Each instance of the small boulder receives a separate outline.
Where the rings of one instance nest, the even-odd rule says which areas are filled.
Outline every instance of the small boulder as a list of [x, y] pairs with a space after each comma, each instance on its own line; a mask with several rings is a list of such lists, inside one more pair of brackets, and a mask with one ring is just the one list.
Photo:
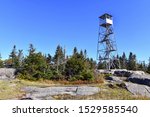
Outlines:
[[15, 79], [16, 69], [12, 68], [0, 68], [0, 80], [10, 80]]
[[129, 71], [133, 74], [141, 75], [145, 75], [145, 72], [143, 71]]
[[150, 87], [149, 87], [145, 85], [141, 85], [128, 82], [126, 82], [125, 85], [126, 85], [126, 89], [130, 92], [135, 95], [139, 95], [143, 96], [150, 97]]

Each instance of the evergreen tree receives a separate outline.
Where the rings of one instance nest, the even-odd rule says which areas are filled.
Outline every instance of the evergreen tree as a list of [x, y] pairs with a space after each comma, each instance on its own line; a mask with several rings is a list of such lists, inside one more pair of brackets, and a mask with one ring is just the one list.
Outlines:
[[12, 63], [9, 65], [15, 68], [18, 67], [19, 62], [18, 61], [17, 54], [16, 45], [14, 45], [12, 51], [9, 56], [11, 60]]
[[80, 52], [81, 57], [84, 59], [85, 59], [84, 56], [82, 49]]
[[36, 50], [33, 45], [34, 44], [30, 44], [29, 46], [29, 50], [27, 51], [29, 51], [29, 55], [30, 55], [34, 54]]
[[88, 61], [89, 65], [90, 63], [90, 68], [88, 69], [95, 69], [96, 67], [96, 61], [94, 61], [91, 57]]
[[37, 53], [35, 52], [31, 54], [25, 58], [24, 62], [23, 66], [24, 64], [23, 69], [24, 67], [23, 74], [24, 74], [30, 77], [27, 78], [27, 79], [32, 80], [38, 80], [40, 78], [46, 78], [45, 75], [46, 77], [47, 63], [44, 56], [43, 56], [41, 52]]
[[52, 60], [52, 57], [49, 53], [48, 56], [46, 58], [47, 64], [51, 64]]
[[87, 56], [87, 50], [85, 48], [84, 53], [84, 57], [86, 60]]
[[150, 75], [150, 59], [149, 57], [149, 61], [147, 69], [147, 73], [149, 73]]
[[120, 58], [118, 54], [117, 54], [116, 58], [115, 55], [112, 60], [113, 62], [112, 66], [111, 64], [111, 69], [119, 68], [118, 69], [120, 68], [120, 62], [119, 58]]
[[[74, 79], [72, 80], [91, 80], [95, 77], [93, 77], [93, 73], [92, 68], [94, 67], [91, 65], [94, 65], [94, 61], [91, 59], [87, 59], [85, 60], [84, 56], [82, 51], [79, 53], [75, 51], [71, 57], [67, 62], [65, 68], [65, 73], [68, 79], [70, 80]], [[74, 50], [76, 50], [75, 48]]]
[[77, 54], [78, 52], [77, 47], [74, 47], [73, 51], [73, 55]]
[[58, 73], [63, 71], [63, 65], [61, 65], [65, 63], [64, 62], [65, 56], [63, 52], [63, 49], [59, 44], [56, 49], [56, 50], [53, 60], [54, 60], [54, 64], [56, 65], [57, 74]]
[[[30, 44], [29, 49], [29, 55], [24, 58], [23, 61], [22, 68], [23, 68], [21, 72], [21, 78], [27, 79], [30, 80], [37, 80], [41, 78], [48, 79], [50, 79], [52, 75], [52, 73], [48, 67], [47, 61], [44, 55], [43, 56], [41, 52], [36, 52], [36, 50], [32, 44]], [[21, 58], [18, 60], [23, 60], [21, 59], [22, 57], [22, 50], [19, 50], [18, 58]]]
[[120, 67], [123, 69], [127, 69], [127, 58], [125, 53], [124, 51], [121, 57], [119, 57], [120, 65]]
[[68, 60], [66, 64], [66, 68], [65, 71], [67, 76], [71, 76], [71, 77], [75, 75], [79, 75], [84, 69], [84, 60], [82, 56], [80, 55], [82, 54], [76, 53], [76, 55], [74, 55]]
[[131, 70], [137, 70], [136, 56], [137, 55], [135, 55], [131, 52], [130, 51], [128, 62], [128, 69]]
[[106, 67], [106, 63], [104, 62], [98, 62], [97, 70], [98, 69], [105, 69]]
[[124, 52], [122, 56], [122, 67], [123, 69], [127, 69], [127, 58], [125, 52]]
[[3, 68], [4, 66], [3, 61], [0, 53], [0, 68]]
[[145, 71], [146, 73], [147, 67], [145, 61], [137, 63], [138, 70]]

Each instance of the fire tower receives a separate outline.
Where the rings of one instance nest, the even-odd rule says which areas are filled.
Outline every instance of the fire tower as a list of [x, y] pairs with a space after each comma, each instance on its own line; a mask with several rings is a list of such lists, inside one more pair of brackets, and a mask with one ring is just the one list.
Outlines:
[[99, 17], [99, 27], [98, 42], [97, 53], [97, 57], [99, 61], [99, 62], [104, 64], [105, 62], [106, 69], [109, 70], [116, 67], [114, 63], [114, 60], [116, 55], [115, 55], [117, 50], [116, 43], [114, 39], [113, 23], [113, 19], [112, 15], [106, 13], [104, 14], [103, 15]]

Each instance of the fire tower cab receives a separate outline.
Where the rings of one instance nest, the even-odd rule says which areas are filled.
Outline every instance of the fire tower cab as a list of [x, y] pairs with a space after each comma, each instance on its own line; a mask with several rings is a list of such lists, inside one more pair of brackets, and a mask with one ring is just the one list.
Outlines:
[[113, 25], [113, 20], [111, 15], [106, 13], [104, 14], [103, 15], [99, 17], [100, 21], [100, 26], [104, 27], [108, 27], [112, 25]]

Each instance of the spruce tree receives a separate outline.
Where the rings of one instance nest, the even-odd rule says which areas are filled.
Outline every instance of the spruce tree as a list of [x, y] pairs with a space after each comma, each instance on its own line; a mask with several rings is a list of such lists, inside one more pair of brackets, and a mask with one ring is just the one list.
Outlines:
[[59, 44], [56, 49], [56, 51], [53, 59], [55, 66], [56, 64], [56, 69], [57, 73], [62, 72], [63, 72], [63, 67], [65, 56], [63, 50], [63, 49]]
[[77, 52], [77, 48], [74, 48], [73, 53], [73, 55], [69, 59], [66, 64], [65, 69], [65, 74], [69, 80], [91, 80], [95, 77], [93, 77], [93, 73], [92, 69], [93, 70], [92, 68], [94, 67], [94, 63], [93, 59], [88, 59], [90, 58], [85, 59], [83, 52], [84, 51], [80, 51], [80, 53]]
[[121, 57], [119, 57], [120, 63], [120, 67], [123, 69], [127, 69], [127, 58], [125, 53], [124, 51]]
[[128, 69], [131, 70], [137, 70], [136, 56], [137, 55], [135, 55], [131, 52], [130, 51], [128, 62]]
[[80, 75], [80, 74], [84, 69], [85, 68], [84, 65], [84, 61], [83, 56], [80, 55], [82, 54], [76, 53], [76, 55], [74, 55], [68, 60], [66, 64], [66, 68], [65, 71], [67, 76], [71, 76], [71, 77], [75, 75]]
[[106, 69], [106, 63], [104, 62], [98, 62], [97, 69]]
[[84, 59], [85, 59], [82, 49], [80, 52], [81, 57]]
[[84, 57], [86, 60], [87, 56], [87, 50], [85, 48], [84, 53]]
[[12, 62], [10, 66], [14, 67], [12, 68], [17, 68], [19, 66], [19, 62], [17, 56], [17, 52], [16, 45], [14, 45], [12, 51], [9, 56], [11, 60], [11, 62]]
[[30, 44], [29, 47], [29, 51], [28, 49], [29, 55], [35, 54], [34, 53], [36, 50], [36, 48], [34, 48], [33, 44]]
[[3, 61], [0, 53], [0, 68], [3, 68], [4, 66]]
[[146, 73], [147, 67], [145, 61], [137, 63], [138, 70], [145, 71]]
[[78, 52], [77, 47], [74, 47], [73, 51], [73, 55], [77, 54]]
[[149, 73], [150, 75], [150, 59], [149, 57], [149, 61], [147, 69], [147, 73]]
[[52, 57], [49, 53], [46, 58], [47, 64], [51, 64], [52, 60]]
[[30, 76], [26, 78], [28, 79], [31, 80], [37, 80], [41, 78], [46, 78], [47, 63], [44, 56], [43, 56], [41, 52], [36, 53], [35, 51], [33, 54], [31, 54], [24, 59], [23, 69], [24, 67], [23, 74], [24, 74], [28, 76]]

